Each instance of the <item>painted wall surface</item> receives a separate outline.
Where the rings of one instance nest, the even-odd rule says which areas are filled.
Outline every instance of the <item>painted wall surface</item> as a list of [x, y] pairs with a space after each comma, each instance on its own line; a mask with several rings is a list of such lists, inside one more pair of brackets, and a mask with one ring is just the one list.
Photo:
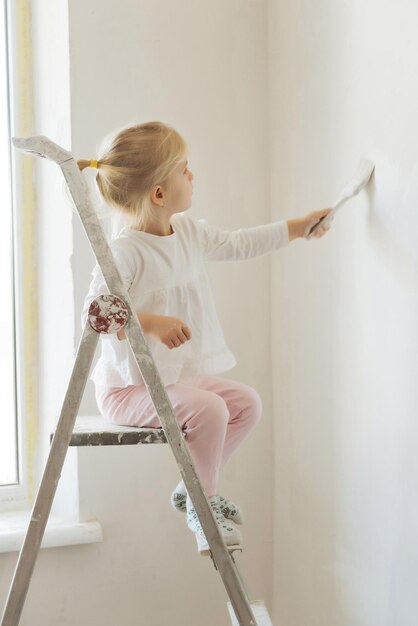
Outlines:
[[[57, 140], [62, 137], [53, 125], [60, 119], [72, 138], [62, 142], [78, 157], [94, 158], [102, 136], [125, 125], [159, 119], [175, 126], [184, 136], [190, 147], [189, 162], [195, 177], [193, 214], [229, 230], [269, 222], [268, 174], [266, 4], [262, 2], [171, 2], [93, 1], [70, 0], [67, 37], [60, 38], [63, 48], [69, 43], [71, 121], [62, 117], [59, 102], [36, 130]], [[121, 626], [143, 623], [152, 626], [190, 624], [226, 626], [229, 622], [224, 587], [210, 560], [198, 556], [194, 535], [186, 528], [185, 518], [170, 507], [170, 495], [180, 476], [168, 446], [80, 450], [78, 470], [82, 519], [97, 517], [103, 526], [104, 543], [41, 551], [21, 621], [22, 626], [43, 624]], [[210, 264], [208, 268], [227, 342], [240, 364], [225, 375], [256, 387], [264, 403], [264, 419], [227, 465], [222, 476], [221, 492], [241, 504], [245, 513], [245, 553], [239, 558], [241, 571], [253, 598], [264, 598], [271, 609], [273, 426], [270, 359], [270, 260], [266, 257], [245, 262]], [[64, 387], [73, 355], [81, 334], [79, 318], [94, 259], [77, 217], [62, 200], [56, 210], [62, 211], [63, 230], [55, 222], [45, 225], [43, 236], [54, 238], [54, 255], [64, 241], [59, 265], [65, 268], [62, 287], [53, 293], [70, 295], [72, 306], [65, 321], [65, 343], [58, 342], [63, 330], [59, 320], [51, 319], [42, 336], [61, 363], [58, 377]], [[54, 31], [50, 21], [56, 3], [46, 0], [32, 3], [38, 29]], [[0, 601], [3, 605], [17, 555], [0, 555]], [[49, 99], [59, 83], [50, 80], [48, 60], [43, 56], [44, 68], [36, 89]], [[63, 398], [57, 385], [48, 397], [46, 386], [41, 410], [48, 406], [48, 417], [57, 416], [56, 405]], [[97, 413], [90, 383], [80, 413]], [[45, 362], [45, 386], [49, 381], [55, 362], [50, 354]], [[66, 56], [58, 44], [50, 49], [56, 65]], [[41, 42], [35, 37], [36, 54], [41, 54]]]
[[[376, 174], [368, 189], [342, 209], [325, 239], [296, 242], [274, 257], [232, 264], [211, 264], [209, 269], [225, 335], [240, 364], [227, 375], [257, 387], [264, 404], [264, 420], [225, 468], [221, 491], [241, 503], [246, 513], [244, 554], [238, 560], [252, 598], [266, 598], [274, 623], [286, 626], [382, 626], [413, 626], [417, 619], [418, 549], [415, 530], [418, 514], [415, 497], [418, 468], [414, 447], [417, 436], [417, 268], [418, 124], [416, 120], [418, 58], [415, 31], [418, 9], [413, 2], [288, 2], [273, 0], [269, 2], [151, 3], [70, 0], [68, 18], [64, 4], [43, 0], [33, 2], [35, 36], [37, 131], [69, 146], [79, 157], [91, 157], [104, 134], [123, 125], [159, 118], [176, 126], [190, 144], [190, 165], [195, 175], [193, 213], [229, 229], [297, 216], [330, 205], [363, 155], [376, 160]], [[211, 564], [196, 555], [194, 540], [182, 517], [170, 508], [169, 496], [179, 474], [168, 447], [80, 450], [78, 464], [82, 519], [97, 517], [103, 525], [104, 543], [41, 551], [22, 617], [22, 626], [125, 623], [229, 625], [224, 588]], [[94, 261], [77, 218], [60, 198], [59, 180], [46, 163], [39, 174], [41, 249], [39, 258], [42, 296], [51, 291], [67, 304], [66, 334], [44, 299], [41, 312], [43, 386], [40, 393], [45, 435], [57, 414], [81, 330], [78, 319]], [[17, 555], [0, 555], [0, 605], [4, 602]], [[97, 412], [90, 384], [81, 413]]]
[[286, 255], [273, 259], [272, 287], [273, 385], [275, 392], [275, 502], [274, 623], [286, 626], [382, 626], [414, 626], [418, 619], [417, 461], [418, 357], [418, 157], [418, 81], [417, 4], [412, 2], [343, 1], [270, 1], [269, 6], [269, 52], [272, 218], [330, 206], [362, 156], [370, 156], [376, 163], [375, 176], [368, 189], [340, 210], [328, 235], [319, 241], [298, 240]]

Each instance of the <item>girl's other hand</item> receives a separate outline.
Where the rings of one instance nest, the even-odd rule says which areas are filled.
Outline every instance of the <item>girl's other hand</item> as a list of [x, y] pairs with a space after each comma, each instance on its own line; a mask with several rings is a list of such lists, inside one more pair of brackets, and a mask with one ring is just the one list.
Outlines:
[[174, 317], [154, 315], [148, 331], [149, 334], [154, 336], [158, 339], [170, 349], [179, 347], [187, 341], [191, 339], [191, 332], [188, 326], [178, 319]]

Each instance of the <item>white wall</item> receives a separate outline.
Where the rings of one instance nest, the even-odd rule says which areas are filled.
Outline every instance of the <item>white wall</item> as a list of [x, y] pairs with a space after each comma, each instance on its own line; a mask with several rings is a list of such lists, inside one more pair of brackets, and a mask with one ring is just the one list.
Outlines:
[[[71, 1], [68, 24], [64, 5], [45, 0], [33, 2], [37, 67], [37, 130], [70, 147], [77, 156], [95, 157], [95, 147], [107, 131], [133, 122], [160, 119], [176, 126], [190, 144], [190, 164], [195, 174], [194, 213], [229, 229], [295, 216], [330, 204], [363, 155], [375, 159], [377, 172], [368, 190], [341, 210], [325, 239], [293, 242], [290, 248], [274, 257], [270, 284], [268, 258], [209, 267], [226, 337], [240, 364], [228, 375], [257, 387], [264, 401], [264, 420], [225, 470], [221, 488], [246, 509], [245, 552], [238, 560], [252, 598], [265, 597], [276, 625], [293, 626], [336, 624], [340, 626], [411, 626], [416, 623], [417, 556], [415, 486], [418, 470], [415, 452], [417, 404], [417, 220], [418, 170], [416, 154], [417, 53], [414, 33], [418, 9], [412, 2], [282, 2], [155, 3]], [[210, 563], [196, 555], [193, 536], [167, 502], [177, 478], [177, 469], [167, 447], [80, 450], [79, 467], [82, 518], [98, 517], [104, 526], [103, 544], [41, 551], [20, 624], [132, 624], [132, 619], [149, 624], [229, 624], [224, 588]], [[46, 163], [42, 163], [40, 185], [42, 296], [48, 293], [52, 257], [67, 277], [49, 290], [76, 303], [66, 319], [71, 329], [63, 336], [44, 300], [43, 338], [50, 339], [42, 356], [43, 380], [40, 412], [48, 425], [56, 416], [80, 331], [78, 317], [93, 260], [77, 219], [59, 199], [59, 181], [53, 181], [53, 196], [46, 195]], [[4, 602], [17, 555], [0, 555], [0, 605]], [[54, 214], [47, 220], [52, 201], [62, 217], [62, 239], [49, 240], [47, 226], [58, 236]], [[91, 386], [81, 412], [95, 412]], [[70, 96], [65, 91], [65, 73], [70, 65]], [[273, 381], [270, 372], [270, 336], [273, 340]], [[272, 523], [273, 477], [275, 508]]]
[[[266, 3], [262, 2], [122, 2], [70, 0], [68, 17], [71, 121], [62, 117], [59, 101], [48, 116], [38, 113], [36, 133], [45, 134], [71, 148], [77, 157], [93, 158], [101, 138], [115, 128], [156, 118], [176, 126], [190, 146], [190, 164], [195, 176], [194, 215], [231, 229], [269, 222], [267, 115]], [[81, 450], [79, 456], [82, 519], [98, 516], [104, 531], [103, 544], [41, 551], [20, 624], [60, 624], [64, 626], [91, 624], [130, 626], [135, 622], [156, 626], [187, 623], [208, 626], [229, 624], [224, 588], [210, 561], [198, 556], [194, 538], [182, 518], [169, 504], [170, 493], [180, 477], [168, 446]], [[269, 258], [231, 264], [212, 264], [209, 268], [226, 338], [240, 365], [226, 375], [256, 387], [264, 402], [264, 419], [225, 469], [220, 490], [241, 504], [246, 514], [245, 551], [239, 558], [241, 571], [253, 598], [264, 597], [271, 608], [273, 419], [271, 396]], [[94, 260], [76, 216], [63, 200], [54, 207], [63, 220], [64, 232], [56, 225], [41, 236], [55, 236], [52, 259], [65, 270], [71, 261], [72, 279], [65, 274], [66, 287], [54, 285], [49, 295], [55, 299], [69, 293], [76, 303], [67, 320], [64, 345], [57, 351], [63, 326], [50, 319], [51, 344], [44, 359], [45, 376], [42, 410], [47, 412], [47, 421], [57, 417], [56, 400], [62, 397], [55, 381], [56, 362], [64, 388], [75, 346], [80, 338], [79, 316]], [[65, 16], [61, 14], [61, 39], [49, 48], [53, 61], [48, 61], [39, 34], [35, 39], [35, 53], [45, 65], [35, 88], [43, 95], [43, 103], [62, 87], [48, 67], [66, 66]], [[33, 2], [36, 26], [44, 33], [58, 5], [50, 0]], [[3, 605], [17, 555], [1, 555], [0, 601]], [[96, 412], [90, 385], [80, 413]], [[42, 215], [47, 215], [47, 198], [42, 195]], [[59, 117], [64, 127], [53, 127]], [[66, 128], [72, 139], [63, 139]], [[65, 244], [60, 255], [60, 236]]]
[[417, 160], [418, 48], [416, 33], [418, 6], [413, 2], [341, 1], [270, 1], [269, 6], [269, 52], [272, 206], [272, 218], [330, 206], [362, 155], [375, 159], [376, 173], [368, 190], [340, 210], [327, 237], [318, 241], [297, 241], [286, 255], [273, 259], [273, 364], [275, 397], [275, 504], [274, 623], [289, 626], [336, 624], [340, 626], [412, 626], [417, 623], [418, 545], [416, 530], [418, 514], [416, 491], [418, 464], [415, 448], [417, 439], [418, 307], [417, 271], [418, 251], [418, 164]]

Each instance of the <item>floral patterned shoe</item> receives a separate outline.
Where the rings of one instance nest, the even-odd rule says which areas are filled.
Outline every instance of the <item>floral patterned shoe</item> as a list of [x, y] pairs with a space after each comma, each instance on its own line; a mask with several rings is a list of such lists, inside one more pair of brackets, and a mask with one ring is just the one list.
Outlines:
[[[242, 525], [243, 523], [243, 515], [241, 509], [231, 501], [222, 496], [218, 496], [221, 512], [226, 519], [229, 519], [237, 524]], [[186, 513], [186, 500], [187, 494], [183, 492], [186, 490], [180, 483], [173, 492], [171, 496], [171, 505], [177, 510]]]
[[[242, 537], [241, 533], [234, 523], [227, 521], [221, 512], [218, 500], [219, 496], [215, 495], [208, 498], [208, 502], [211, 507], [220, 531], [228, 548], [238, 549], [242, 549]], [[186, 503], [187, 525], [195, 534], [199, 553], [204, 556], [209, 555], [210, 549], [197, 515], [192, 503], [191, 499], [187, 497]]]

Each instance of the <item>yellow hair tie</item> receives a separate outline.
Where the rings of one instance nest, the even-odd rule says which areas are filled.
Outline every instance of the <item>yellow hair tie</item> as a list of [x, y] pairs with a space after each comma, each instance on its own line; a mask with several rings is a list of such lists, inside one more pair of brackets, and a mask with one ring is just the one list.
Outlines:
[[98, 161], [96, 160], [90, 160], [90, 167], [93, 168], [98, 168]]

